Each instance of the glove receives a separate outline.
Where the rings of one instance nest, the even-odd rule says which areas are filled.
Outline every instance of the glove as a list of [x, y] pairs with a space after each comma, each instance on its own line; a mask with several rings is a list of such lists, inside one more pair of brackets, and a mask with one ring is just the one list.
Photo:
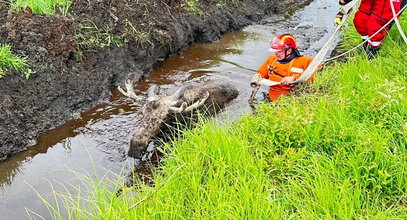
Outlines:
[[261, 79], [262, 79], [261, 75], [256, 73], [252, 78], [251, 80], [251, 84], [249, 84], [253, 87], [259, 86], [257, 85], [259, 84]]
[[335, 25], [343, 25], [342, 19], [343, 17], [343, 15], [340, 11], [335, 17], [334, 21]]

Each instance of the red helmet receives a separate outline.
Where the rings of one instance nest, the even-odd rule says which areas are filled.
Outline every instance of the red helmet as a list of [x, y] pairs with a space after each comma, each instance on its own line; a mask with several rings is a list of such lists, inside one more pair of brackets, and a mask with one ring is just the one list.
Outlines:
[[293, 35], [289, 34], [284, 34], [282, 35], [278, 35], [275, 37], [271, 43], [269, 51], [272, 52], [280, 51], [289, 48], [297, 49], [297, 47], [296, 40]]

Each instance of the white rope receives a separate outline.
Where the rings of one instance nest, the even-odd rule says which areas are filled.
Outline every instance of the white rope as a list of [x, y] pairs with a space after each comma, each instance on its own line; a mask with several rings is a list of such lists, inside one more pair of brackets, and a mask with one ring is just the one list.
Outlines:
[[396, 14], [395, 14], [393, 18], [384, 25], [376, 32], [361, 43], [349, 50], [348, 51], [334, 57], [325, 60], [322, 62], [328, 62], [336, 59], [348, 54], [364, 44], [365, 43], [367, 42], [381, 31], [387, 26], [395, 19], [396, 19], [398, 15], [400, 15], [403, 11], [403, 10], [407, 8], [407, 5], [406, 5]]
[[[395, 17], [395, 22], [398, 29], [405, 43], [407, 44], [407, 38], [403, 31], [403, 30], [399, 22], [399, 19], [397, 18], [398, 16], [396, 14], [394, 6], [392, 3], [392, 0], [389, 0], [391, 7], [392, 12], [394, 17]], [[401, 8], [400, 11], [402, 11]]]

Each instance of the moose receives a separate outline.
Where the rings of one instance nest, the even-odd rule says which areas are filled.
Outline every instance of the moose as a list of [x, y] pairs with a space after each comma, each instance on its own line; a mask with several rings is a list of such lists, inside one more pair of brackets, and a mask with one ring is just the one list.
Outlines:
[[159, 87], [156, 85], [151, 86], [147, 91], [147, 97], [143, 99], [135, 94], [133, 87], [133, 82], [130, 80], [126, 80], [125, 85], [126, 90], [122, 89], [119, 85], [118, 89], [124, 96], [132, 98], [136, 102], [141, 101], [145, 102], [142, 108], [142, 117], [140, 125], [138, 129], [133, 135], [130, 142], [130, 147], [128, 152], [128, 156], [138, 159], [142, 159], [151, 140], [160, 136], [167, 136], [170, 130], [181, 126], [191, 127], [198, 117], [198, 112], [205, 116], [212, 116], [219, 112], [231, 101], [237, 97], [239, 93], [237, 89], [229, 83], [222, 83], [208, 82], [197, 85], [187, 85], [182, 87], [171, 95], [159, 95]]

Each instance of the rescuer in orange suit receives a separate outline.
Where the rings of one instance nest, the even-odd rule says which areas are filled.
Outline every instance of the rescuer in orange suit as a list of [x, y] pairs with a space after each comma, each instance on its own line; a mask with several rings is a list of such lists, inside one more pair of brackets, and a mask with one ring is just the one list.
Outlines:
[[[393, 18], [393, 13], [391, 8], [390, 1], [393, 5], [396, 13], [397, 13], [407, 4], [407, 0], [362, 0], [359, 7], [358, 11], [356, 13], [353, 21], [356, 29], [361, 36], [364, 41], [374, 34], [382, 27]], [[388, 25], [364, 44], [364, 49], [365, 49], [369, 59], [373, 59], [375, 58], [384, 39], [386, 35], [392, 24], [392, 23]], [[335, 23], [340, 24], [343, 14], [338, 13], [335, 19]], [[339, 5], [345, 5], [353, 0], [339, 0]]]
[[[275, 101], [282, 95], [288, 95], [292, 88], [290, 84], [299, 78], [312, 61], [312, 58], [301, 55], [297, 49], [297, 45], [296, 40], [292, 34], [277, 35], [271, 43], [269, 51], [274, 53], [273, 55], [269, 56], [265, 62], [260, 67], [252, 78], [251, 84], [258, 84], [262, 78], [282, 83], [278, 85], [270, 86], [268, 93], [270, 101]], [[313, 74], [307, 81], [313, 81], [316, 74]]]

